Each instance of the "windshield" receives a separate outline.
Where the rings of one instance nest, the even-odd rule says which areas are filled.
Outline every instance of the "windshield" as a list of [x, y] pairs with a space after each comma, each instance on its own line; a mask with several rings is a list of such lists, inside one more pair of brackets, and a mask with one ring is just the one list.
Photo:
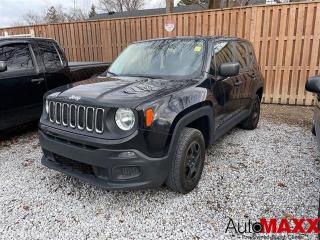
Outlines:
[[120, 55], [114, 62], [108, 70], [110, 74], [121, 76], [158, 77], [171, 77], [175, 78], [186, 77], [197, 77], [201, 75], [205, 50], [205, 40], [194, 40], [186, 39], [172, 40], [160, 40], [136, 43], [131, 45], [123, 51]]

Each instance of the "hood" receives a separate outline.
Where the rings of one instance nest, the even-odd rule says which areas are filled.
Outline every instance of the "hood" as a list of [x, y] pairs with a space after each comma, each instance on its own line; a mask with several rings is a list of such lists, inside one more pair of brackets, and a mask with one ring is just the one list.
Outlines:
[[55, 94], [55, 98], [68, 101], [73, 101], [85, 104], [85, 103], [104, 106], [123, 107], [127, 107], [134, 108], [141, 104], [171, 93], [173, 93], [196, 83], [198, 81], [188, 80], [175, 80], [155, 79], [131, 77], [98, 77], [96, 78], [90, 79], [83, 81], [74, 83], [66, 86], [63, 91]]

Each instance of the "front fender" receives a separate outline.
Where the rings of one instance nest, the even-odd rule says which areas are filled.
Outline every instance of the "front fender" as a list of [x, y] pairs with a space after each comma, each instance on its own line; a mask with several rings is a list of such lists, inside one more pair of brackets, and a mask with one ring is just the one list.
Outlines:
[[[206, 88], [198, 87], [191, 87], [182, 90], [173, 94], [168, 95], [161, 98], [153, 102], [144, 104], [137, 109], [139, 114], [139, 120], [142, 121], [138, 124], [142, 129], [151, 131], [155, 132], [159, 132], [169, 134], [173, 134], [173, 131], [178, 120], [190, 112], [192, 112], [205, 105], [211, 103], [208, 99], [208, 92]], [[144, 113], [148, 108], [152, 108], [154, 111], [154, 119], [151, 127], [147, 127], [144, 122], [145, 118]]]

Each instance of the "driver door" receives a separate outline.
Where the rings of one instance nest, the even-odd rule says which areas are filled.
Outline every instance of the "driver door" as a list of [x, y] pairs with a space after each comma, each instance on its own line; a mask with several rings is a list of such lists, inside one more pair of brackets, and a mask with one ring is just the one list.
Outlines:
[[228, 77], [224, 77], [219, 75], [219, 66], [223, 63], [230, 63], [235, 62], [234, 51], [234, 45], [232, 41], [219, 41], [213, 43], [213, 62], [214, 60], [213, 66], [214, 70], [213, 70], [215, 85], [220, 85], [220, 90], [218, 91], [223, 91], [223, 99], [219, 101], [223, 108], [222, 112], [222, 116], [221, 123], [222, 124], [230, 120], [239, 113], [240, 103], [240, 98], [239, 89], [237, 86], [239, 81], [238, 76]]

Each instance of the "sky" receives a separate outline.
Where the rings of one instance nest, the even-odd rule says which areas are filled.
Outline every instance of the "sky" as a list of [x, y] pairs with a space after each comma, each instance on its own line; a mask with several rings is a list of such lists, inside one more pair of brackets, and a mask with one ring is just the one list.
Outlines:
[[[85, 9], [89, 9], [92, 3], [96, 4], [98, 0], [5, 0], [0, 0], [0, 28], [9, 27], [15, 24], [23, 22], [23, 16], [30, 11], [36, 13], [41, 13], [45, 11], [45, 9], [52, 5], [61, 5], [63, 8], [68, 9], [72, 8], [74, 5], [74, 1], [75, 1], [77, 6]], [[161, 6], [165, 6], [165, 0], [146, 0], [144, 8], [157, 8]]]

